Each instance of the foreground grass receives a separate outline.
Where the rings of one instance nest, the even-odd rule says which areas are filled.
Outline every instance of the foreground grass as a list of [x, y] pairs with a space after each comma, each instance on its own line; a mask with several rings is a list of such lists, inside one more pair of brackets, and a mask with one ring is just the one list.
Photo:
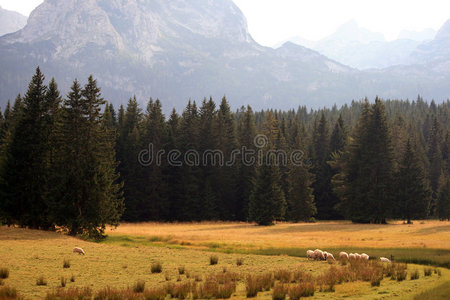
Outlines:
[[[225, 272], [238, 273], [241, 279], [250, 274], [260, 274], [285, 269], [293, 270], [300, 269], [316, 277], [326, 272], [330, 268], [329, 263], [310, 261], [300, 257], [301, 247], [262, 247], [271, 240], [267, 237], [259, 242], [248, 232], [249, 238], [255, 244], [243, 243], [230, 243], [219, 234], [203, 239], [194, 238], [189, 231], [184, 234], [167, 234], [162, 225], [153, 224], [152, 231], [146, 224], [141, 235], [112, 234], [103, 243], [91, 243], [55, 233], [13, 228], [0, 227], [0, 267], [9, 269], [9, 277], [4, 280], [4, 285], [16, 288], [20, 295], [28, 299], [42, 298], [48, 293], [57, 290], [61, 284], [61, 277], [67, 279], [65, 289], [76, 288], [90, 288], [94, 293], [108, 286], [118, 289], [132, 289], [138, 281], [144, 281], [146, 289], [158, 288], [169, 283], [186, 283], [197, 278], [203, 282], [208, 274], [216, 274]], [[409, 264], [408, 272], [418, 270], [421, 275], [417, 280], [407, 280], [399, 282], [383, 278], [380, 287], [373, 287], [367, 282], [354, 282], [337, 285], [334, 293], [316, 291], [313, 299], [375, 299], [395, 297], [408, 300], [421, 293], [438, 293], [447, 287], [443, 284], [450, 281], [450, 270], [441, 268], [441, 275], [423, 276], [423, 266]], [[216, 228], [242, 225], [240, 224], [195, 224], [197, 232], [203, 229], [211, 234], [211, 225]], [[233, 299], [245, 299], [245, 279], [238, 282]], [[81, 246], [86, 252], [86, 256], [72, 254], [72, 248]], [[218, 265], [210, 265], [211, 250], [217, 251]], [[162, 273], [151, 273], [151, 265], [159, 262], [162, 267]], [[271, 299], [273, 295], [269, 292], [258, 293], [258, 299]], [[35, 282], [42, 276], [48, 284], [40, 287]], [[65, 259], [70, 261], [70, 268], [63, 268]], [[286, 255], [277, 255], [282, 251], [294, 251]], [[253, 226], [252, 230], [263, 230], [267, 229]], [[372, 248], [383, 252], [389, 248]], [[250, 251], [268, 255], [252, 255]], [[236, 260], [242, 260], [243, 264], [239, 267]], [[184, 271], [182, 275], [179, 271], [180, 266]], [[277, 225], [269, 229], [278, 229]], [[177, 225], [183, 227], [187, 225]]]
[[441, 300], [449, 299], [450, 291], [450, 281], [448, 281], [432, 289], [423, 292], [419, 294], [414, 297], [414, 300], [438, 300], [443, 299]]

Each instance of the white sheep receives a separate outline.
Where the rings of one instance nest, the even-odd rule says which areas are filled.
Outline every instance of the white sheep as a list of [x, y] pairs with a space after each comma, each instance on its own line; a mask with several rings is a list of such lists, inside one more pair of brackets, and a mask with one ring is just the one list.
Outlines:
[[356, 260], [356, 257], [354, 253], [350, 253], [349, 256], [348, 254], [349, 260]]
[[369, 260], [369, 255], [368, 255], [364, 253], [363, 253], [360, 255], [362, 260], [367, 261]]
[[316, 258], [314, 256], [314, 251], [310, 250], [307, 250], [306, 255], [307, 253], [307, 257], [308, 259], [312, 259]]
[[339, 254], [339, 258], [342, 260], [347, 260], [349, 259], [349, 255], [345, 252], [340, 252]]
[[380, 261], [383, 262], [390, 263], [391, 262], [388, 258], [384, 257], [380, 257]]
[[314, 251], [314, 259], [317, 260], [324, 260], [324, 256], [323, 251], [322, 251], [318, 249], [317, 249], [315, 250]]
[[76, 253], [85, 255], [85, 253], [83, 249], [78, 247], [76, 247], [73, 249], [73, 253]]
[[324, 260], [327, 260], [327, 258], [329, 254], [328, 252], [324, 251], [323, 252], [323, 256]]
[[327, 252], [327, 256], [326, 260], [331, 260], [335, 261], [335, 259], [333, 255], [334, 254], [328, 253]]
[[353, 254], [355, 255], [356, 260], [361, 260], [361, 255], [357, 253]]

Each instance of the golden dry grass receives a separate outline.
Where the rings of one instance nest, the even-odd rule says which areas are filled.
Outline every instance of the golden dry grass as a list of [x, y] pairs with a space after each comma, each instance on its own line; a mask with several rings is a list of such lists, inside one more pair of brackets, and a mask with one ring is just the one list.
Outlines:
[[[351, 232], [358, 235], [370, 234], [369, 226], [338, 223], [300, 224], [280, 224], [265, 228], [239, 223], [167, 224], [150, 223], [137, 225], [125, 224], [112, 233], [108, 231], [112, 236], [135, 235], [148, 236], [150, 241], [155, 240], [166, 241], [157, 247], [140, 244], [123, 242], [109, 244], [84, 241], [56, 233], [14, 228], [0, 227], [0, 267], [7, 267], [11, 274], [4, 284], [17, 288], [20, 294], [30, 299], [40, 298], [60, 285], [61, 277], [67, 278], [67, 287], [89, 287], [96, 291], [108, 286], [120, 289], [130, 287], [138, 280], [144, 280], [147, 288], [160, 286], [166, 283], [167, 275], [172, 282], [176, 282], [178, 275], [178, 267], [184, 266], [186, 274], [180, 276], [182, 281], [187, 281], [187, 276], [206, 276], [207, 274], [223, 272], [224, 267], [230, 272], [238, 272], [244, 279], [247, 274], [256, 274], [286, 268], [292, 270], [299, 268], [316, 276], [328, 270], [329, 266], [326, 262], [309, 261], [304, 258], [284, 256], [271, 256], [216, 253], [219, 258], [219, 264], [211, 266], [209, 260], [211, 253], [200, 249], [171, 249], [167, 247], [173, 239], [178, 239], [180, 245], [182, 241], [189, 242], [200, 247], [205, 243], [232, 243], [236, 245], [259, 245], [270, 246], [272, 238], [276, 246], [291, 246], [289, 231], [293, 235], [296, 246], [305, 245], [300, 243], [302, 234], [309, 235], [307, 228], [311, 228], [315, 232], [321, 232], [331, 238], [330, 226], [340, 226], [339, 232]], [[357, 282], [337, 285], [334, 293], [316, 292], [314, 299], [337, 299], [341, 298], [356, 299], [378, 299], [396, 296], [401, 299], [409, 299], [415, 295], [441, 285], [450, 280], [450, 270], [441, 268], [442, 276], [434, 274], [430, 277], [421, 276], [418, 280], [399, 282], [384, 279], [379, 287], [371, 287], [369, 282]], [[448, 225], [449, 223], [431, 222], [427, 224], [414, 224], [415, 232]], [[234, 299], [245, 299], [245, 286], [242, 280], [238, 285]], [[150, 268], [153, 262], [162, 262], [162, 273], [152, 274]], [[36, 286], [36, 279], [41, 275], [48, 281], [48, 286]], [[73, 247], [82, 247], [86, 252], [86, 256], [72, 253]], [[271, 292], [258, 294], [259, 299], [271, 299]], [[419, 269], [423, 275], [423, 266], [409, 265], [410, 270]], [[244, 257], [244, 265], [236, 266], [236, 259]], [[64, 259], [70, 260], [70, 268], [63, 268]], [[399, 228], [412, 230], [410, 226], [395, 225]], [[440, 232], [444, 239], [448, 237], [442, 227]], [[74, 284], [69, 280], [72, 275], [76, 278]], [[396, 230], [393, 236], [397, 237], [401, 231]], [[362, 233], [359, 233], [356, 226], [361, 226]], [[376, 231], [384, 229], [376, 225]]]
[[415, 248], [419, 247], [450, 250], [450, 222], [430, 221], [416, 221], [412, 224], [408, 225], [401, 222], [392, 222], [386, 225], [360, 224], [353, 224], [347, 221], [338, 221], [334, 222], [302, 223], [295, 224], [289, 223], [279, 223], [275, 226], [261, 227], [246, 223], [212, 223], [164, 224], [154, 223], [122, 224], [116, 229], [106, 231], [110, 235], [124, 235], [158, 237], [168, 237], [172, 240], [182, 243], [183, 242], [198, 246], [207, 245], [211, 243], [221, 243], [246, 247], [291, 247], [306, 248], [337, 247], [346, 246], [350, 247], [371, 248], [375, 247], [384, 248]]

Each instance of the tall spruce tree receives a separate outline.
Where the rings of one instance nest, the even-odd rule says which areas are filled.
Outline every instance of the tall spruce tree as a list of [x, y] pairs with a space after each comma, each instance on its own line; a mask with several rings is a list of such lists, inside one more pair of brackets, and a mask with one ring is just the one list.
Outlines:
[[450, 220], [450, 177], [447, 173], [447, 176], [442, 176], [441, 179], [439, 192], [437, 202], [437, 214], [440, 220]]
[[48, 195], [49, 184], [48, 180], [49, 164], [48, 160], [49, 144], [46, 133], [50, 131], [48, 120], [51, 116], [48, 108], [47, 87], [44, 83], [44, 76], [38, 67], [30, 83], [23, 101], [17, 101], [16, 113], [20, 112], [20, 116], [15, 120], [11, 138], [6, 150], [6, 160], [3, 166], [2, 175], [1, 192], [3, 200], [3, 210], [6, 214], [7, 223], [13, 223], [34, 228], [50, 229], [53, 225], [49, 218]]
[[68, 228], [70, 235], [85, 234], [97, 238], [103, 234], [107, 224], [112, 225], [117, 225], [124, 209], [121, 189], [122, 184], [118, 183], [119, 176], [116, 170], [117, 166], [114, 148], [115, 144], [115, 133], [102, 125], [102, 119], [101, 108], [105, 103], [95, 80], [90, 75], [88, 82], [82, 91], [79, 84], [75, 81], [67, 98], [64, 103], [64, 108], [60, 139], [60, 150], [57, 164], [59, 168], [60, 182], [58, 186], [60, 215], [62, 219], [58, 220], [58, 225]]
[[431, 194], [427, 184], [423, 168], [419, 160], [409, 139], [407, 141], [405, 150], [396, 175], [396, 184], [395, 188], [396, 192], [396, 196], [395, 200], [398, 207], [399, 217], [406, 221], [410, 225], [412, 218], [424, 218], [428, 216]]
[[440, 146], [441, 136], [441, 126], [436, 116], [433, 119], [428, 141], [428, 146], [429, 170], [429, 176], [430, 184], [432, 192], [432, 201], [430, 207], [430, 214], [434, 216], [436, 212], [436, 204], [438, 196], [439, 190], [439, 181], [442, 171], [443, 164], [442, 163], [442, 155]]

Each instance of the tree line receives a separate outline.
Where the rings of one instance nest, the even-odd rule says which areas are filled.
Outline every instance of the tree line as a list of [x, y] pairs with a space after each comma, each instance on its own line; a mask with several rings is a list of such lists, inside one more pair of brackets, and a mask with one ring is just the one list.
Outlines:
[[[65, 228], [70, 234], [102, 234], [107, 224], [116, 225], [120, 221], [192, 221], [215, 220], [251, 221], [264, 225], [283, 220], [296, 222], [317, 219], [349, 219], [355, 222], [384, 223], [389, 218], [403, 219], [409, 223], [412, 219], [432, 217], [450, 219], [450, 102], [428, 103], [419, 97], [413, 101], [375, 99], [373, 103], [365, 100], [338, 107], [309, 110], [305, 107], [287, 111], [273, 110], [253, 111], [249, 105], [232, 112], [225, 96], [218, 105], [210, 98], [198, 103], [190, 100], [180, 115], [174, 110], [166, 119], [160, 101], [151, 99], [143, 110], [134, 96], [117, 109], [101, 97], [100, 89], [91, 75], [83, 86], [75, 79], [68, 95], [62, 97], [53, 78], [46, 86], [44, 76], [38, 68], [24, 96], [19, 96], [0, 113], [0, 222], [41, 229]], [[196, 164], [186, 161], [193, 153], [210, 154], [209, 159]], [[234, 159], [232, 164], [226, 164], [232, 157], [241, 157], [246, 150], [255, 160]], [[152, 163], [143, 163], [141, 154], [152, 155]], [[283, 152], [288, 157], [297, 155], [301, 161], [283, 160]], [[176, 154], [183, 163], [173, 164], [170, 154]], [[226, 163], [218, 164], [214, 160], [220, 152]]]

